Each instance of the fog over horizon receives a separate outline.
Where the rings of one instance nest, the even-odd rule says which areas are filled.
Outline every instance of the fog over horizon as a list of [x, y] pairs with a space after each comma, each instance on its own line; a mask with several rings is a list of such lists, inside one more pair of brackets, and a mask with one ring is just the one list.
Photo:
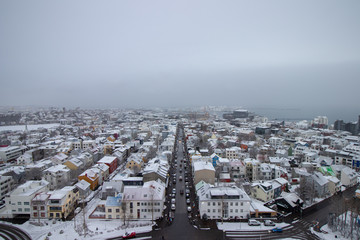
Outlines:
[[342, 116], [351, 114], [355, 121], [360, 113], [359, 95], [360, 83], [360, 1], [255, 1], [121, 1], [27, 1], [0, 1], [0, 106], [44, 105], [75, 108], [180, 107], [214, 105], [242, 106], [249, 109], [283, 108], [302, 109], [324, 115], [330, 112]]

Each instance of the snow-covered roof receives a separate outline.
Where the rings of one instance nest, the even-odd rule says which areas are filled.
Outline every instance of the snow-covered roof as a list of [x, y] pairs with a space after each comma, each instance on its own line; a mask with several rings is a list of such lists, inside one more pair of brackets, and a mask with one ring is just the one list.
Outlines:
[[214, 171], [215, 173], [215, 170], [212, 164], [208, 162], [201, 161], [197, 161], [193, 163], [194, 168], [194, 172], [204, 170]]
[[277, 212], [269, 208], [264, 206], [263, 203], [255, 199], [252, 199], [252, 201], [250, 205], [250, 212], [263, 212], [261, 213], [268, 212], [266, 213]]
[[98, 163], [101, 163], [110, 164], [116, 160], [117, 158], [113, 156], [104, 156], [103, 158], [98, 161]]

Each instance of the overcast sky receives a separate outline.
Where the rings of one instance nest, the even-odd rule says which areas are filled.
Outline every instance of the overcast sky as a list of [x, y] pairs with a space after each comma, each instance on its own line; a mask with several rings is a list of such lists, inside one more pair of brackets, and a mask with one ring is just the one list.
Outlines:
[[251, 107], [354, 108], [357, 115], [360, 111], [360, 1], [313, 1], [268, 1], [214, 1], [210, 0], [200, 1], [152, 1], [119, 0], [113, 1], [10, 1], [0, 1], [0, 105], [48, 105], [72, 107], [128, 107], [225, 105]]

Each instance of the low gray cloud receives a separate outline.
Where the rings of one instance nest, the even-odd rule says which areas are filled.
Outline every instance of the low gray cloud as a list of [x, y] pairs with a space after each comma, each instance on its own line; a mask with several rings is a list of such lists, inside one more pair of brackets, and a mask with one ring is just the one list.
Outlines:
[[350, 107], [359, 112], [358, 95], [360, 71], [360, 16], [358, 12], [360, 5], [359, 1], [305, 1], [297, 2], [281, 0], [256, 2], [250, 1], [139, 1], [62, 1], [58, 2], [40, 1], [1, 1], [0, 6], [0, 105], [49, 105], [73, 107], [130, 107], [216, 105], [238, 105], [252, 107], [270, 107], [335, 108]]

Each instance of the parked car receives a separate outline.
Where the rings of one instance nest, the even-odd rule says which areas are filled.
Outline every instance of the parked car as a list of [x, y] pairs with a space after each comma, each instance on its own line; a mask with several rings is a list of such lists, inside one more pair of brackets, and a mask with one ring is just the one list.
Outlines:
[[180, 189], [180, 194], [183, 195], [184, 194], [184, 190], [182, 189]]
[[122, 239], [126, 239], [135, 238], [136, 237], [136, 233], [134, 232], [128, 233], [126, 232], [122, 237]]
[[190, 199], [188, 197], [186, 200], [187, 205], [188, 204], [190, 204]]
[[273, 221], [269, 220], [265, 220], [264, 223], [265, 226], [275, 226], [275, 223]]
[[248, 224], [250, 226], [259, 226], [262, 224], [258, 221], [253, 219], [249, 219]]
[[182, 176], [179, 176], [179, 181], [182, 181], [183, 177], [182, 179]]
[[175, 204], [171, 204], [171, 210], [175, 211], [176, 207]]
[[172, 198], [171, 201], [172, 204], [175, 204], [176, 201], [175, 198]]
[[276, 233], [282, 233], [283, 231], [283, 229], [278, 227], [274, 228], [271, 230], [271, 232]]
[[189, 205], [187, 208], [188, 213], [189, 212], [191, 212], [191, 207]]
[[172, 191], [173, 194], [176, 194], [176, 188], [173, 188]]

